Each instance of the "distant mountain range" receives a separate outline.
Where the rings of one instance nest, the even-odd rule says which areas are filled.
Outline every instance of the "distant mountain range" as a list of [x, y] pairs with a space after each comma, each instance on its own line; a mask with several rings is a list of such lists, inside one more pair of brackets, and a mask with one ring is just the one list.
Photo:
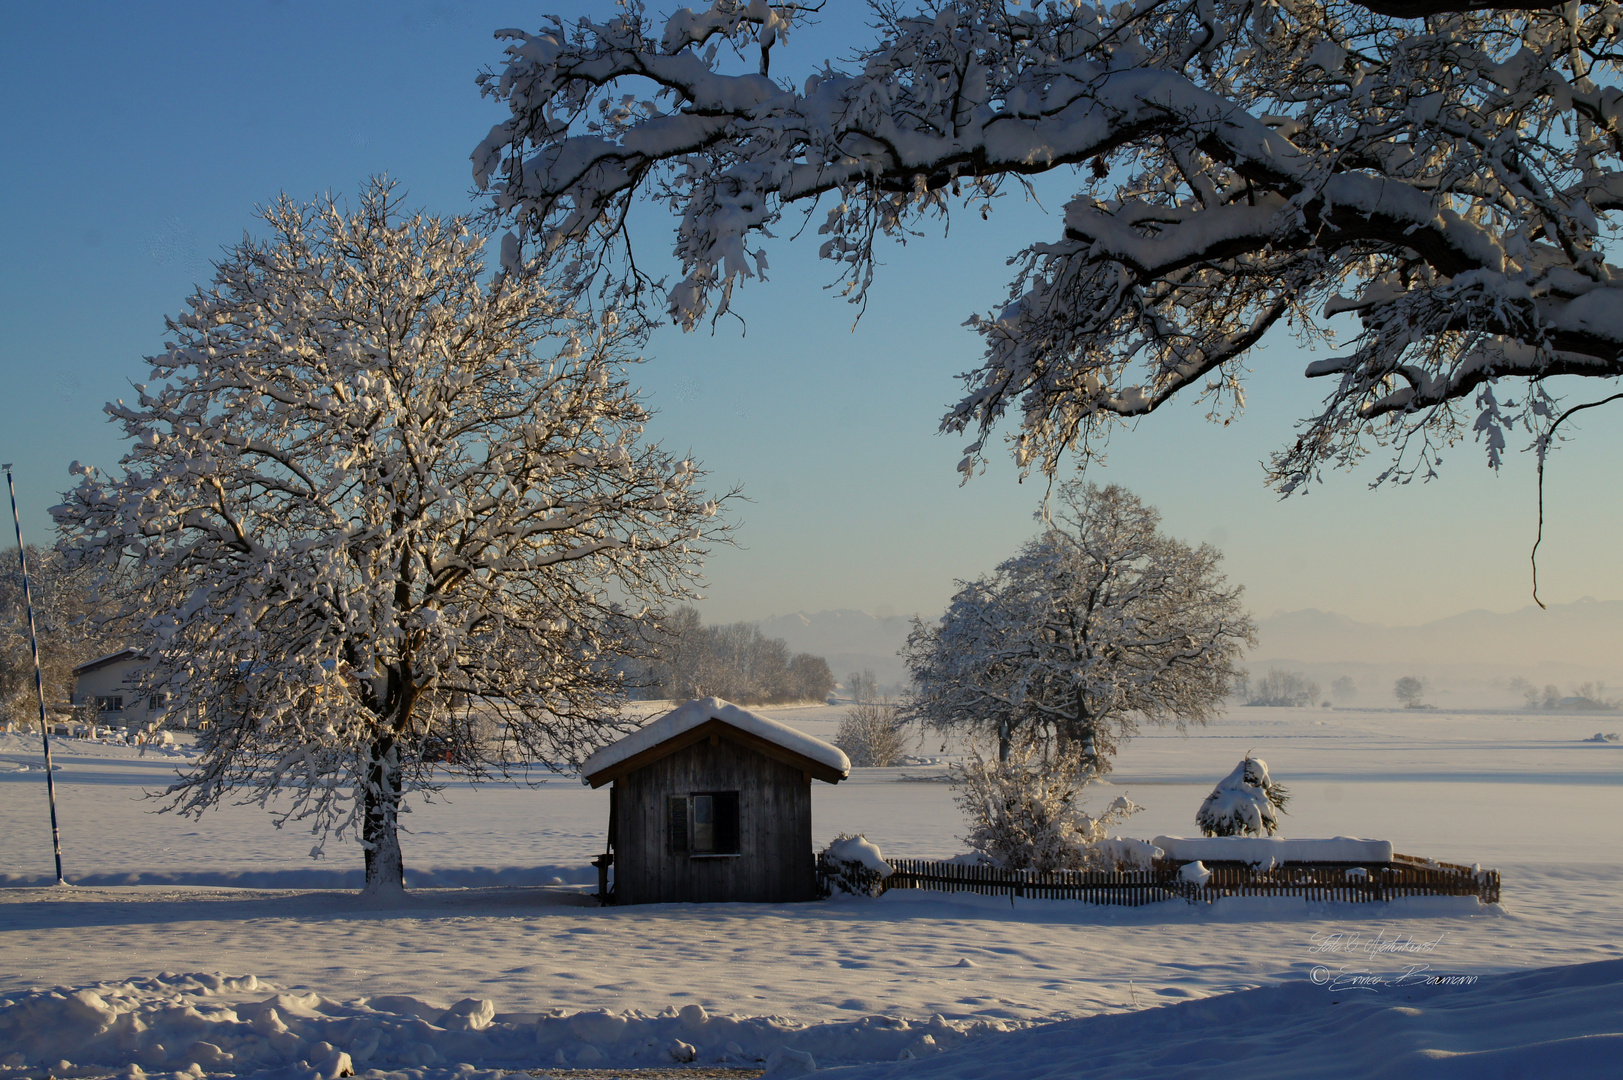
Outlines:
[[[1244, 662], [1258, 676], [1272, 666], [1300, 669], [1328, 687], [1329, 681], [1346, 674], [1371, 691], [1389, 689], [1391, 679], [1408, 673], [1427, 678], [1440, 689], [1452, 686], [1455, 697], [1485, 703], [1496, 695], [1511, 704], [1503, 688], [1513, 676], [1560, 686], [1564, 691], [1581, 681], [1604, 680], [1623, 690], [1623, 602], [1587, 599], [1542, 610], [1533, 605], [1507, 614], [1476, 609], [1418, 626], [1395, 627], [1359, 622], [1340, 614], [1312, 609], [1278, 613], [1258, 620], [1259, 640]], [[763, 619], [759, 624], [766, 636], [784, 638], [793, 650], [823, 656], [842, 684], [849, 672], [871, 667], [882, 685], [900, 689], [908, 679], [897, 652], [905, 643], [911, 619], [899, 616], [881, 617], [857, 610], [843, 609], [814, 613], [799, 612]]]
[[1304, 662], [1404, 663], [1409, 661], [1453, 665], [1533, 666], [1554, 663], [1612, 669], [1623, 668], [1623, 601], [1584, 600], [1543, 609], [1531, 605], [1509, 614], [1477, 609], [1413, 627], [1393, 627], [1357, 622], [1342, 615], [1311, 609], [1279, 613], [1259, 621], [1259, 643], [1250, 655], [1287, 657]]

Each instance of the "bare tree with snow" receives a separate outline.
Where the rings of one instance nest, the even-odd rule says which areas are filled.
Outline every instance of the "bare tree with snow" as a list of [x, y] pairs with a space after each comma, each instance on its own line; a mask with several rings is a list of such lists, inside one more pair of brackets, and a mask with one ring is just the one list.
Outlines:
[[[1244, 373], [1258, 344], [1286, 332], [1320, 354], [1304, 372], [1328, 385], [1323, 405], [1268, 465], [1270, 480], [1286, 493], [1379, 447], [1392, 457], [1382, 480], [1430, 473], [1443, 445], [1474, 435], [1496, 466], [1515, 431], [1532, 431], [1541, 453], [1561, 410], [1559, 375], [1607, 379], [1623, 374], [1623, 269], [1607, 260], [1623, 198], [1623, 92], [1616, 85], [1623, 20], [1616, 0], [1551, 4], [1519, 0], [1155, 0], [1131, 5], [1053, 4], [1024, 10], [1000, 0], [876, 1], [873, 38], [840, 62], [787, 68], [781, 58], [806, 11], [799, 4], [722, 0], [660, 20], [631, 0], [609, 17], [509, 31], [506, 62], [481, 77], [482, 88], [510, 111], [473, 152], [474, 175], [522, 244], [581, 254], [603, 288], [647, 296], [651, 283], [629, 256], [629, 208], [644, 197], [679, 214], [675, 251], [684, 275], [662, 295], [672, 319], [688, 328], [728, 310], [741, 283], [766, 272], [765, 240], [812, 223], [850, 301], [864, 303], [881, 258], [879, 238], [907, 239], [953, 210], [990, 215], [999, 194], [1048, 172], [1075, 177], [1059, 234], [1016, 251], [1009, 294], [975, 322], [986, 354], [941, 426], [972, 438], [960, 468], [972, 473], [1007, 412], [1018, 415], [1012, 450], [1021, 467], [1054, 470], [1067, 450], [1087, 457], [1116, 426], [1191, 395], [1222, 421], [1242, 406]], [[1331, 340], [1338, 314], [1360, 327], [1348, 347]]]
[[1050, 527], [984, 579], [963, 583], [937, 625], [916, 620], [903, 654], [917, 691], [903, 709], [905, 718], [944, 730], [964, 729], [998, 738], [1000, 759], [1007, 760], [1012, 743], [1042, 742], [1100, 772], [1141, 722], [1176, 725], [1206, 722], [1230, 692], [1242, 647], [1254, 640], [1254, 624], [1240, 603], [1241, 587], [1228, 585], [1218, 568], [1221, 556], [1210, 544], [1195, 548], [1159, 533], [1159, 514], [1125, 489], [1070, 482], [1060, 486]]
[[855, 767], [888, 767], [900, 764], [905, 753], [907, 741], [903, 726], [898, 720], [896, 706], [889, 703], [865, 701], [856, 703], [848, 708], [841, 720], [834, 739], [835, 745], [845, 752]]
[[846, 687], [853, 703], [866, 703], [878, 698], [878, 689], [877, 678], [872, 669], [865, 668], [859, 671], [849, 673], [846, 678]]
[[647, 413], [626, 378], [641, 327], [610, 309], [592, 316], [571, 306], [540, 266], [489, 275], [482, 237], [462, 219], [403, 212], [391, 184], [374, 180], [352, 210], [327, 199], [303, 206], [283, 196], [261, 212], [269, 237], [235, 244], [182, 314], [167, 321], [175, 340], [150, 361], [152, 382], [107, 409], [134, 444], [113, 472], [88, 469], [56, 513], [62, 548], [77, 564], [125, 575], [123, 614], [153, 645], [146, 683], [169, 696], [171, 716], [204, 725], [197, 764], [168, 791], [177, 810], [196, 814], [234, 795], [274, 808], [278, 822], [306, 821], [316, 835], [359, 838], [369, 894], [403, 887], [398, 817], [409, 794], [437, 790], [435, 756], [464, 778], [574, 762], [619, 730], [617, 650], [630, 641], [647, 605], [692, 595], [706, 545], [727, 535], [694, 465], [642, 440]]

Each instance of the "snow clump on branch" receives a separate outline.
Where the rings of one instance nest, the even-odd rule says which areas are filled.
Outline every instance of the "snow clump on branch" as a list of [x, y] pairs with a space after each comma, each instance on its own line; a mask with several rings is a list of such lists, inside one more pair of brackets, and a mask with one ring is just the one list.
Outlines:
[[[1615, 0], [1579, 0], [1563, 6], [1448, 0], [1280, 0], [1156, 0], [1135, 4], [1048, 4], [1025, 11], [998, 0], [873, 5], [874, 39], [841, 64], [805, 64], [788, 79], [773, 50], [807, 14], [799, 5], [723, 0], [661, 21], [635, 0], [610, 17], [508, 31], [505, 63], [479, 77], [483, 91], [509, 110], [473, 152], [474, 179], [513, 228], [512, 248], [565, 251], [613, 294], [636, 301], [657, 293], [674, 321], [689, 329], [728, 310], [741, 283], [766, 271], [764, 243], [795, 208], [815, 223], [846, 298], [862, 304], [881, 260], [880, 237], [907, 240], [954, 210], [988, 216], [1001, 192], [1047, 172], [1072, 178], [1059, 235], [1015, 251], [1008, 295], [971, 320], [986, 349], [941, 428], [972, 436], [960, 468], [971, 475], [1008, 412], [1019, 418], [1010, 439], [1019, 466], [1054, 472], [1067, 451], [1089, 457], [1117, 426], [1181, 396], [1198, 398], [1223, 423], [1243, 406], [1246, 359], [1268, 337], [1286, 331], [1322, 354], [1304, 372], [1328, 384], [1323, 405], [1268, 465], [1269, 479], [1286, 493], [1381, 446], [1393, 459], [1382, 479], [1431, 473], [1445, 444], [1472, 436], [1496, 468], [1518, 431], [1543, 446], [1557, 411], [1555, 375], [1608, 378], [1623, 374], [1623, 270], [1607, 257], [1623, 202], [1623, 92], [1616, 84], [1623, 9]], [[659, 202], [679, 218], [674, 252], [683, 276], [664, 290], [630, 259], [629, 209], [639, 198]], [[732, 71], [729, 56], [759, 50], [756, 70]], [[1358, 321], [1349, 343], [1333, 320], [1340, 314]]]

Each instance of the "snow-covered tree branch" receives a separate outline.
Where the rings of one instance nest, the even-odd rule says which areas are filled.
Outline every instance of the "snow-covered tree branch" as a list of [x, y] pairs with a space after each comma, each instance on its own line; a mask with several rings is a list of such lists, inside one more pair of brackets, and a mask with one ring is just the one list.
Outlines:
[[610, 311], [588, 317], [551, 289], [546, 272], [488, 274], [483, 241], [463, 220], [404, 213], [389, 183], [375, 180], [351, 211], [328, 200], [303, 206], [283, 197], [261, 212], [269, 237], [237, 243], [169, 328], [174, 337], [133, 400], [107, 406], [134, 445], [113, 473], [75, 465], [84, 478], [55, 512], [65, 552], [77, 563], [122, 575], [123, 618], [153, 644], [150, 689], [170, 695], [170, 716], [205, 725], [198, 766], [169, 791], [178, 810], [198, 813], [237, 792], [325, 835], [355, 833], [365, 850], [368, 890], [399, 889], [403, 876], [396, 821], [406, 794], [437, 787], [428, 757], [465, 776], [575, 761], [614, 732], [620, 688], [614, 659], [649, 605], [692, 596], [705, 546], [728, 533], [693, 464], [641, 440], [647, 414], [626, 378], [641, 326]]
[[[652, 285], [632, 261], [625, 223], [633, 201], [649, 197], [681, 216], [674, 250], [685, 276], [663, 293], [670, 317], [688, 328], [727, 309], [739, 284], [766, 271], [765, 240], [792, 209], [821, 214], [822, 255], [838, 264], [847, 296], [860, 303], [874, 277], [878, 237], [905, 238], [955, 206], [986, 215], [1005, 186], [1055, 169], [1080, 174], [1059, 235], [1016, 252], [1010, 294], [992, 313], [972, 319], [987, 349], [942, 428], [973, 436], [960, 469], [972, 473], [1007, 412], [1018, 414], [1013, 450], [1020, 465], [1052, 471], [1069, 450], [1085, 455], [1117, 423], [1191, 394], [1224, 416], [1243, 404], [1244, 357], [1281, 329], [1324, 353], [1305, 373], [1330, 385], [1323, 408], [1270, 464], [1271, 480], [1285, 492], [1382, 444], [1395, 456], [1387, 477], [1430, 469], [1438, 446], [1470, 433], [1497, 464], [1514, 429], [1543, 434], [1552, 418], [1551, 377], [1623, 375], [1623, 272], [1606, 255], [1623, 202], [1623, 91], [1616, 87], [1623, 8], [1610, 0], [1553, 6], [1490, 0], [1147, 0], [1129, 5], [1050, 4], [1029, 11], [1001, 0], [940, 0], [916, 10], [888, 0], [874, 4], [879, 37], [842, 66], [805, 67], [790, 82], [777, 56], [804, 13], [793, 4], [715, 0], [706, 11], [682, 10], [661, 25], [634, 1], [612, 19], [507, 31], [507, 62], [480, 82], [511, 111], [473, 153], [475, 177], [516, 230], [511, 248], [571, 249], [581, 278], [624, 296], [645, 297]], [[1332, 346], [1333, 316], [1350, 314], [1361, 328], [1348, 347]], [[758, 51], [757, 71], [731, 71], [728, 57]]]
[[1208, 544], [1196, 549], [1158, 533], [1159, 514], [1120, 487], [1099, 488], [1070, 482], [1058, 488], [1059, 509], [1047, 530], [986, 578], [962, 584], [942, 619], [934, 626], [916, 620], [903, 654], [918, 692], [902, 709], [904, 718], [945, 730], [961, 729], [998, 738], [1000, 759], [1007, 760], [1012, 747], [1042, 742], [1102, 773], [1118, 748], [1144, 722], [1178, 726], [1205, 722], [1218, 708], [1232, 684], [1242, 646], [1254, 640], [1253, 622], [1240, 604], [1240, 587], [1228, 585], [1218, 569], [1220, 554]]

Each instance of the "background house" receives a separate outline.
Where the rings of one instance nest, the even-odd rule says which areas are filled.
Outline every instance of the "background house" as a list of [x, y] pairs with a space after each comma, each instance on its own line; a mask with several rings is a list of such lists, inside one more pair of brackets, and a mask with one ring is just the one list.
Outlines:
[[142, 691], [135, 674], [148, 659], [139, 649], [127, 647], [73, 668], [74, 686], [71, 700], [76, 712], [88, 713], [93, 723], [129, 728], [151, 727], [161, 721], [166, 710], [164, 695]]
[[582, 767], [582, 781], [594, 788], [613, 783], [608, 840], [614, 869], [613, 901], [619, 903], [742, 901], [777, 902], [809, 900], [817, 896], [811, 822], [811, 781], [835, 783], [849, 775], [850, 762], [840, 749], [759, 714], [711, 697], [688, 702], [591, 756]]

